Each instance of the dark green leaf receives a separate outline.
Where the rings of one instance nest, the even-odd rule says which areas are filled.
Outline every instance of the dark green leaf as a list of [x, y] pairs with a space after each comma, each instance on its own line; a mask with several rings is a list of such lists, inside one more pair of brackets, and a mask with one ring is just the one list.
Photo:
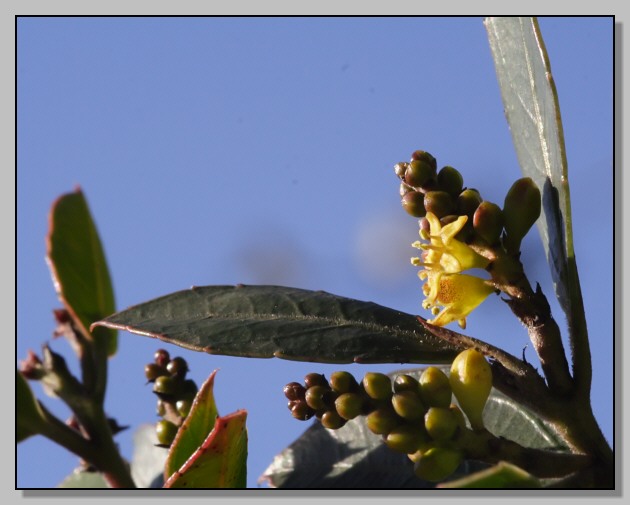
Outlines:
[[325, 292], [275, 286], [248, 286], [238, 285], [198, 287], [164, 296], [126, 309], [94, 324], [128, 331], [156, 338], [190, 349], [216, 354], [260, 358], [278, 357], [283, 359], [330, 363], [443, 363], [452, 361], [458, 350], [427, 332], [413, 316], [369, 302], [364, 302], [333, 295]]
[[[78, 189], [74, 192], [63, 195], [55, 201], [51, 210], [47, 240], [47, 258], [51, 271], [55, 288], [62, 302], [86, 337], [91, 335], [88, 330], [92, 323], [112, 313], [115, 309], [113, 290], [105, 257], [98, 234], [83, 193]], [[116, 332], [110, 329], [100, 328], [97, 335], [107, 340], [108, 355], [115, 354], [117, 345]]]
[[192, 455], [180, 469], [172, 475], [165, 484], [164, 488], [213, 488], [242, 488], [246, 487], [247, 433], [245, 425], [247, 411], [241, 410], [225, 416], [217, 418], [213, 430], [204, 442]]
[[541, 487], [540, 481], [535, 477], [518, 467], [506, 462], [501, 462], [492, 467], [469, 475], [465, 477], [438, 485], [441, 488], [466, 489], [514, 489], [537, 488]]
[[16, 442], [18, 443], [31, 436], [42, 432], [42, 425], [46, 423], [38, 402], [33, 393], [26, 380], [20, 372], [16, 369]]
[[213, 394], [214, 379], [216, 374], [216, 369], [203, 384], [196, 395], [188, 415], [179, 429], [169, 451], [164, 470], [164, 479], [166, 480], [184, 465], [188, 459], [203, 443], [213, 429], [218, 413]]
[[557, 92], [553, 79], [547, 53], [536, 18], [496, 17], [485, 21], [507, 118], [523, 175], [533, 178], [542, 193], [542, 213], [538, 226], [551, 271], [557, 296], [564, 311], [569, 317], [576, 308], [572, 299], [572, 290], [579, 289], [577, 274], [569, 264], [574, 258], [570, 200], [565, 146]]
[[[417, 479], [413, 472], [413, 465], [406, 455], [393, 452], [382, 443], [381, 437], [373, 434], [366, 427], [364, 417], [357, 417], [338, 430], [327, 430], [317, 421], [297, 440], [274, 458], [272, 463], [259, 479], [273, 487], [292, 488], [431, 488], [436, 484]], [[503, 436], [529, 447], [545, 449], [565, 449], [564, 445], [560, 439], [544, 422], [493, 388], [484, 412], [484, 421], [487, 428], [497, 436]], [[485, 463], [474, 461], [465, 461], [449, 479], [456, 479], [488, 467]], [[389, 374], [392, 378], [403, 373], [419, 378], [423, 369], [395, 371]]]

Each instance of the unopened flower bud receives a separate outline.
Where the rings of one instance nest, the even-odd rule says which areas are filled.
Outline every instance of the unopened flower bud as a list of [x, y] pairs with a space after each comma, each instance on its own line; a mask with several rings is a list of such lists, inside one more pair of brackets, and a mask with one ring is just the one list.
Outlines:
[[347, 420], [353, 419], [358, 416], [364, 413], [364, 400], [359, 394], [353, 393], [344, 393], [335, 400], [335, 409], [341, 417]]
[[166, 446], [170, 446], [174, 439], [176, 435], [178, 430], [177, 426], [173, 423], [169, 421], [165, 420], [159, 420], [156, 425], [156, 433], [158, 441], [161, 445]]
[[463, 188], [463, 178], [460, 172], [452, 166], [445, 166], [437, 173], [437, 181], [439, 189], [448, 193], [456, 198], [461, 192]]
[[395, 412], [401, 417], [407, 420], [415, 420], [420, 419], [424, 416], [426, 409], [417, 392], [407, 391], [403, 391], [393, 395], [391, 402]]
[[531, 178], [527, 177], [518, 180], [512, 185], [505, 198], [503, 211], [506, 234], [504, 245], [506, 249], [509, 253], [516, 253], [520, 248], [520, 244], [523, 238], [539, 217], [541, 212], [541, 194], [539, 189]]
[[458, 215], [466, 215], [470, 218], [472, 218], [477, 208], [482, 201], [483, 200], [480, 194], [476, 189], [469, 188], [462, 191], [457, 198], [456, 206]]
[[477, 235], [490, 245], [496, 244], [499, 240], [504, 225], [503, 218], [503, 213], [499, 206], [489, 201], [484, 201], [480, 203], [473, 216], [473, 228]]
[[413, 187], [418, 188], [431, 187], [436, 183], [437, 175], [437, 167], [435, 158], [427, 152], [421, 151], [416, 151], [412, 156], [412, 158], [406, 170], [404, 179], [406, 183]]
[[309, 407], [304, 400], [295, 400], [288, 403], [292, 415], [295, 419], [302, 420], [307, 420], [311, 418], [315, 414], [314, 410]]
[[311, 387], [306, 390], [305, 395], [305, 400], [308, 406], [317, 411], [325, 409], [327, 407], [326, 396], [330, 389], [326, 387], [320, 385], [316, 385]]
[[401, 201], [402, 206], [407, 213], [414, 217], [423, 217], [427, 214], [424, 205], [424, 194], [420, 192], [414, 190], [406, 193], [402, 198]]
[[392, 386], [390, 377], [381, 373], [369, 372], [365, 374], [363, 381], [363, 386], [365, 391], [369, 397], [375, 400], [388, 400], [392, 394]]
[[310, 387], [317, 385], [324, 386], [328, 386], [328, 383], [323, 374], [313, 373], [308, 373], [304, 378], [304, 384], [307, 389]]
[[334, 430], [338, 429], [342, 427], [346, 424], [346, 420], [341, 417], [335, 410], [327, 410], [322, 414], [321, 419], [322, 424], [325, 428]]
[[166, 374], [166, 370], [155, 363], [150, 363], [145, 366], [144, 372], [146, 378], [148, 382], [153, 382], [159, 377]]
[[154, 357], [155, 363], [159, 366], [165, 368], [168, 363], [170, 359], [170, 355], [169, 355], [168, 351], [167, 351], [163, 349], [159, 349], [155, 352]]
[[373, 411], [366, 416], [366, 425], [371, 432], [381, 435], [387, 435], [397, 426], [402, 423], [402, 419], [394, 412], [388, 408], [380, 408]]
[[283, 391], [287, 399], [292, 400], [304, 399], [306, 390], [303, 385], [297, 382], [291, 382], [284, 387]]
[[452, 390], [462, 410], [466, 415], [473, 429], [478, 430], [484, 428], [482, 414], [492, 387], [492, 373], [491, 368], [484, 355], [473, 349], [467, 349], [459, 354], [453, 361], [449, 377]]
[[425, 427], [427, 432], [431, 438], [438, 441], [442, 441], [451, 439], [455, 433], [458, 427], [458, 421], [455, 415], [449, 408], [430, 407], [424, 417]]
[[461, 451], [455, 448], [437, 446], [426, 449], [414, 464], [414, 473], [420, 478], [432, 482], [438, 482], [443, 480], [452, 475], [463, 460], [463, 455]]
[[417, 380], [413, 377], [407, 374], [403, 374], [397, 376], [394, 381], [393, 386], [395, 393], [399, 393], [403, 391], [407, 391], [418, 392], [419, 384]]
[[419, 387], [420, 395], [425, 404], [430, 407], [447, 407], [451, 404], [452, 392], [448, 376], [443, 371], [436, 367], [428, 367], [423, 372], [419, 380]]
[[188, 371], [188, 367], [187, 363], [183, 358], [179, 357], [175, 357], [169, 361], [166, 367], [167, 371], [173, 376], [183, 379]]
[[424, 429], [420, 424], [416, 425], [408, 424], [402, 424], [392, 429], [385, 438], [385, 444], [394, 451], [408, 454], [415, 453], [422, 444], [426, 442], [428, 437]]
[[439, 218], [452, 214], [455, 210], [454, 200], [446, 191], [427, 191], [424, 196], [424, 207], [426, 211], [434, 214]]
[[348, 372], [344, 371], [337, 371], [330, 374], [329, 384], [333, 391], [340, 394], [356, 391], [359, 385], [353, 375]]

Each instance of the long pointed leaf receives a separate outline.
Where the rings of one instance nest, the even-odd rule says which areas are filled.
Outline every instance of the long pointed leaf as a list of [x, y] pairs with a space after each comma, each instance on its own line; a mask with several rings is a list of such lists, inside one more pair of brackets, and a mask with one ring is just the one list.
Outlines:
[[[88, 330], [92, 323], [112, 313], [115, 309], [113, 290], [104, 253], [97, 230], [92, 218], [85, 198], [81, 190], [77, 188], [75, 192], [63, 195], [54, 202], [49, 218], [49, 229], [47, 239], [47, 258], [56, 290], [60, 299], [79, 327], [88, 338], [91, 336]], [[107, 341], [108, 355], [114, 355], [117, 347], [116, 332], [102, 328], [98, 330]]]
[[156, 338], [190, 349], [215, 354], [260, 358], [278, 357], [283, 359], [330, 363], [446, 363], [451, 361], [459, 350], [433, 336], [420, 326], [414, 316], [369, 302], [363, 302], [322, 292], [275, 286], [248, 286], [238, 285], [198, 287], [164, 296], [126, 309], [95, 324]]
[[583, 311], [574, 256], [568, 172], [563, 130], [557, 93], [547, 53], [536, 18], [495, 17], [486, 19], [485, 24], [487, 30], [506, 115], [522, 173], [532, 178], [540, 188], [542, 195], [542, 215], [538, 222], [538, 227], [551, 271], [557, 297], [571, 324], [576, 311]]

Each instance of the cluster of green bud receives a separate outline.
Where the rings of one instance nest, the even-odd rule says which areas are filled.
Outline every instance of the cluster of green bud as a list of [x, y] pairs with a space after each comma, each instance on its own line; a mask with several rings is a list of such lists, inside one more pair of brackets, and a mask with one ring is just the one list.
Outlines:
[[186, 378], [188, 370], [187, 362], [181, 357], [171, 358], [167, 350], [159, 349], [155, 353], [153, 362], [145, 365], [145, 376], [148, 382], [153, 384], [153, 391], [157, 397], [157, 413], [162, 419], [156, 423], [157, 438], [160, 446], [169, 447], [174, 439], [178, 429], [189, 413], [198, 389], [194, 381]]
[[[382, 437], [384, 443], [392, 450], [406, 454], [414, 462], [416, 475], [425, 480], [438, 481], [445, 479], [455, 471], [465, 456], [464, 450], [457, 442], [468, 429], [466, 418], [473, 430], [484, 429], [481, 415], [489, 394], [492, 380], [490, 366], [481, 353], [470, 349], [457, 356], [452, 365], [450, 376], [437, 367], [427, 367], [417, 379], [407, 374], [397, 375], [393, 381], [390, 376], [380, 373], [368, 372], [359, 383], [350, 373], [343, 371], [334, 372], [328, 381], [323, 375], [314, 373], [307, 375], [303, 384], [293, 382], [286, 385], [284, 391], [292, 416], [304, 421], [316, 416], [327, 429], [340, 429], [347, 421], [364, 415], [367, 428], [373, 433]], [[453, 403], [453, 394], [459, 405]]]
[[[523, 178], [516, 181], [506, 195], [503, 210], [496, 204], [483, 199], [478, 190], [465, 187], [462, 174], [452, 166], [443, 166], [438, 172], [436, 159], [428, 152], [419, 150], [412, 154], [410, 162], [399, 162], [393, 168], [400, 181], [400, 195], [403, 208], [412, 216], [422, 218], [429, 212], [437, 216], [443, 225], [453, 222], [460, 216], [468, 216], [468, 222], [455, 238], [467, 244], [477, 240], [490, 246], [495, 246], [501, 243], [509, 253], [515, 253], [519, 251], [521, 241], [540, 215], [541, 209], [541, 197], [539, 189], [531, 178]], [[428, 229], [428, 222], [421, 222], [421, 226]]]

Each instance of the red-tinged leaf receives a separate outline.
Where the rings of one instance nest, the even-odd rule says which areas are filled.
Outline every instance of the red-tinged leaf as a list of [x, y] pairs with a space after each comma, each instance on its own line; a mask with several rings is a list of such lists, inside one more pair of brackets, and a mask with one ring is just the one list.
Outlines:
[[75, 192], [62, 195], [54, 202], [49, 217], [49, 229], [47, 237], [47, 259], [58, 296], [81, 331], [88, 337], [97, 336], [106, 340], [109, 355], [115, 354], [117, 346], [117, 332], [109, 328], [95, 328], [92, 335], [89, 331], [90, 325], [115, 311], [114, 294], [104, 253], [97, 230], [92, 218], [85, 197], [78, 187]]
[[165, 484], [164, 488], [202, 488], [206, 489], [229, 488], [242, 488], [246, 487], [247, 433], [245, 424], [247, 413], [244, 409], [225, 416], [217, 418], [213, 430], [204, 442], [177, 472], [172, 475]]
[[164, 470], [164, 476], [165, 482], [173, 474], [180, 469], [195, 451], [201, 446], [213, 429], [218, 413], [213, 394], [214, 379], [217, 371], [215, 370], [203, 384], [196, 395], [188, 415], [179, 429], [169, 451]]

